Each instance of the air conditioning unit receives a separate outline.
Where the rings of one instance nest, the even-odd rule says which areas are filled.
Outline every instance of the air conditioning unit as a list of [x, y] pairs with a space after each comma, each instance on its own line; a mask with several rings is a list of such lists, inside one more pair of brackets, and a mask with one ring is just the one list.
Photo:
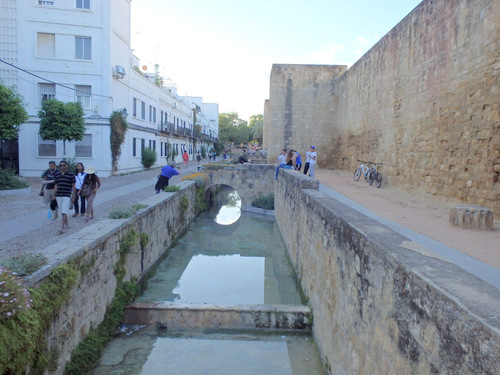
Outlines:
[[113, 69], [113, 77], [116, 79], [122, 79], [125, 77], [126, 73], [124, 67], [119, 65], [116, 65]]

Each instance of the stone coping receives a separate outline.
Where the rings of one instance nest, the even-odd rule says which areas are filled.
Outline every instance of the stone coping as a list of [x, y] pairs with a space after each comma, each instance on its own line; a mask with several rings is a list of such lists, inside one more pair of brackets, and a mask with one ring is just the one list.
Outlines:
[[232, 305], [204, 304], [191, 303], [159, 302], [150, 303], [136, 302], [125, 308], [124, 319], [124, 324], [156, 324], [177, 329], [210, 328], [239, 329], [250, 329], [254, 328], [308, 330], [312, 328], [312, 312], [310, 307], [305, 305], [252, 304]]
[[0, 196], [10, 196], [14, 195], [23, 196], [29, 196], [31, 193], [31, 187], [27, 187], [27, 188], [18, 189], [0, 190]]

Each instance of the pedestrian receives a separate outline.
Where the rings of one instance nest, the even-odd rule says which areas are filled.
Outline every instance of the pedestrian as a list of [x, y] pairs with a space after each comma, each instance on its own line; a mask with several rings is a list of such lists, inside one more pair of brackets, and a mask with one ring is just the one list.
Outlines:
[[[293, 150], [291, 150], [287, 153], [286, 158], [286, 165], [292, 167], [293, 167], [293, 158], [294, 154]], [[288, 167], [287, 169], [289, 169]]]
[[79, 195], [86, 198], [86, 205], [85, 218], [86, 222], [94, 219], [93, 201], [94, 201], [97, 191], [101, 186], [100, 180], [96, 173], [95, 169], [90, 165], [86, 170], [86, 175], [83, 181], [81, 189], [79, 191]]
[[310, 150], [306, 153], [306, 161], [305, 165], [304, 174], [307, 175], [308, 171], [310, 177], [314, 178], [314, 168], [316, 164], [317, 160], [317, 154], [315, 148], [315, 146], [310, 146]]
[[164, 187], [169, 185], [169, 179], [175, 175], [180, 175], [181, 171], [180, 167], [178, 172], [175, 168], [176, 164], [173, 160], [169, 165], [164, 166], [161, 170], [160, 176], [159, 174], [158, 176], [158, 180], [155, 186], [156, 194], [159, 194], [161, 190], [162, 191]]
[[74, 209], [75, 211], [72, 217], [77, 217], [80, 211], [81, 216], [84, 216], [86, 207], [85, 202], [86, 198], [79, 195], [79, 190], [81, 189], [84, 179], [86, 175], [83, 163], [77, 163], [75, 171], [75, 192], [76, 190], [74, 205]]
[[302, 164], [301, 157], [298, 151], [294, 150], [293, 162], [295, 170], [300, 171]]
[[44, 203], [49, 204], [55, 197], [54, 192], [54, 188], [55, 174], [59, 173], [59, 170], [57, 169], [55, 161], [49, 161], [49, 168], [43, 173], [42, 177], [44, 181], [42, 183], [42, 187], [40, 193], [40, 195], [44, 197]]
[[63, 234], [65, 229], [69, 229], [68, 218], [67, 216], [69, 212], [70, 208], [70, 203], [75, 201], [75, 176], [73, 172], [67, 170], [67, 163], [64, 159], [59, 164], [59, 173], [55, 174], [55, 179], [54, 194], [56, 198], [59, 212], [61, 213], [62, 218], [61, 225], [61, 229], [59, 230], [59, 234]]
[[277, 159], [277, 165], [275, 175], [275, 180], [279, 179], [278, 178], [279, 168], [284, 168], [282, 167], [286, 165], [286, 157], [287, 153], [286, 149], [282, 149], [281, 153], [280, 154]]
[[201, 163], [201, 156], [199, 150], [196, 157], [198, 164], [199, 167]]
[[185, 167], [186, 169], [188, 166], [189, 156], [186, 150], [183, 154], [182, 157]]

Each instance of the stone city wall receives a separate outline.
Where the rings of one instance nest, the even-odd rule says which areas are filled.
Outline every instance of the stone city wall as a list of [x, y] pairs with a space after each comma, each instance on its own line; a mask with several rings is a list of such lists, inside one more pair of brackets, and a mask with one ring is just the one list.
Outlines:
[[[56, 350], [60, 353], [57, 363], [57, 369], [52, 374], [62, 374], [74, 348], [83, 339], [90, 329], [97, 326], [103, 319], [107, 307], [115, 295], [117, 284], [114, 268], [118, 261], [121, 240], [132, 230], [138, 234], [145, 233], [149, 236], [149, 243], [142, 249], [139, 238], [127, 257], [125, 265], [126, 273], [123, 281], [139, 280], [184, 230], [189, 222], [195, 217], [194, 203], [196, 190], [194, 181], [187, 181], [180, 184], [181, 190], [175, 193], [162, 193], [140, 202], [149, 205], [131, 218], [118, 220], [108, 219], [99, 222], [49, 247], [46, 252], [54, 262], [31, 277], [32, 286], [39, 284], [49, 275], [53, 267], [73, 260], [78, 262], [79, 269], [86, 269], [80, 276], [71, 294], [70, 300], [57, 312], [49, 329], [46, 333], [47, 350]], [[180, 209], [180, 202], [184, 195], [188, 198], [189, 206], [183, 215]]]
[[500, 213], [500, 81], [500, 0], [425, 0], [407, 16], [351, 67], [337, 79], [333, 70], [340, 67], [311, 66], [274, 65], [271, 75], [268, 124], [270, 157], [267, 161], [272, 162], [282, 147], [292, 147], [304, 152], [307, 145], [316, 143], [319, 166], [354, 171], [358, 159], [383, 163], [382, 171], [386, 182], [413, 191], [481, 205]]
[[293, 171], [282, 170], [275, 189], [275, 211], [276, 219], [305, 294], [313, 311], [314, 322], [313, 331], [324, 360], [332, 374], [426, 374], [497, 374], [500, 361], [500, 291], [441, 258], [430, 254], [429, 250], [318, 191], [318, 182]]

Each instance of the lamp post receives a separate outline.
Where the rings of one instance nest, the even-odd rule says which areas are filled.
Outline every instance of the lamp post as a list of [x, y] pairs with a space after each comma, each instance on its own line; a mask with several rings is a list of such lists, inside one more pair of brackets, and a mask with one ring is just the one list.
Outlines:
[[125, 120], [127, 119], [128, 113], [126, 108], [123, 108], [121, 112], [119, 113], [121, 113], [121, 117]]

